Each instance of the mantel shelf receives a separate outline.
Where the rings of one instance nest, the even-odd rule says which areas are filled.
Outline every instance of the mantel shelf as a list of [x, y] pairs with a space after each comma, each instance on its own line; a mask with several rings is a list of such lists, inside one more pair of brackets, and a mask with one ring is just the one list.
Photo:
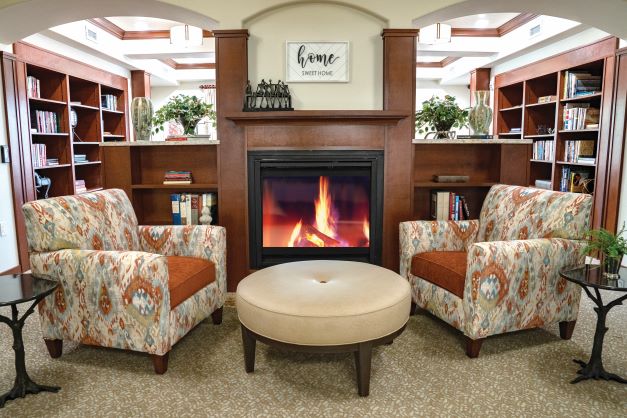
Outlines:
[[402, 119], [412, 116], [406, 112], [385, 110], [296, 110], [294, 111], [272, 111], [250, 112], [235, 112], [226, 115], [226, 118], [235, 122], [243, 124], [270, 124], [280, 122], [302, 122], [352, 124], [370, 124], [393, 125]]

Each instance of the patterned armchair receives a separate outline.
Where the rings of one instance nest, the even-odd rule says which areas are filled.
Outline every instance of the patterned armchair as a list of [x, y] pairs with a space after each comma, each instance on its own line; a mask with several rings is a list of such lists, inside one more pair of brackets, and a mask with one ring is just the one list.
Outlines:
[[225, 228], [213, 226], [139, 226], [130, 201], [122, 190], [111, 189], [99, 192], [34, 201], [24, 205], [23, 210], [25, 216], [31, 266], [33, 273], [58, 281], [61, 285], [39, 305], [42, 334], [52, 358], [60, 356], [64, 339], [87, 344], [145, 352], [151, 355], [156, 373], [166, 372], [169, 352], [173, 345], [197, 324], [211, 315], [214, 323], [219, 325], [226, 290], [225, 249]]
[[482, 208], [479, 220], [457, 221], [428, 221], [404, 222], [400, 224], [401, 274], [408, 279], [412, 287], [412, 309], [419, 306], [463, 332], [466, 337], [466, 352], [469, 357], [477, 357], [484, 338], [492, 335], [541, 326], [559, 322], [561, 338], [567, 339], [571, 337], [577, 317], [580, 298], [580, 288], [559, 277], [559, 270], [566, 266], [583, 263], [584, 259], [581, 250], [584, 244], [581, 240], [589, 227], [592, 200], [590, 195], [556, 192], [515, 186], [495, 185], [489, 191]]

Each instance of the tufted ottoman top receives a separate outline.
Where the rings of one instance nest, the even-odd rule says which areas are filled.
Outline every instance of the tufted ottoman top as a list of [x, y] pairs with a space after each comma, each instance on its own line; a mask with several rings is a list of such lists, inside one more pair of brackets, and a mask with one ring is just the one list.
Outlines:
[[260, 270], [250, 275], [238, 284], [236, 302], [240, 322], [251, 331], [271, 339], [292, 344], [309, 345], [345, 345], [372, 340], [383, 337], [400, 329], [408, 321], [411, 299], [409, 283], [396, 273], [378, 266], [355, 262], [318, 260], [282, 264]]

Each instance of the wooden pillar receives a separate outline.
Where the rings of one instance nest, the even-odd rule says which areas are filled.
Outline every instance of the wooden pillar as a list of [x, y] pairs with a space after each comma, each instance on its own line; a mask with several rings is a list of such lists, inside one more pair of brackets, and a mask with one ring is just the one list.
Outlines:
[[416, 38], [418, 31], [414, 29], [386, 29], [382, 31], [383, 43], [383, 102], [384, 110], [393, 110], [406, 112], [407, 116], [396, 125], [386, 128], [385, 149], [383, 241], [382, 265], [397, 272], [399, 268], [399, 222], [412, 220], [413, 208], [413, 163], [414, 151], [412, 140], [414, 136], [415, 126], [414, 118], [415, 110], [416, 76]]
[[247, 43], [249, 35], [247, 30], [214, 30], [216, 55], [216, 100], [219, 105], [217, 109], [217, 135], [221, 142], [219, 146], [219, 188], [218, 203], [220, 224], [227, 229], [227, 269], [228, 291], [235, 291], [239, 281], [249, 273], [246, 178], [247, 174], [246, 164], [247, 158], [244, 128], [225, 118], [225, 114], [242, 111], [244, 91], [248, 77], [248, 62]]
[[131, 78], [132, 98], [139, 97], [144, 97], [151, 98], [151, 89], [150, 74], [142, 70], [132, 70], [131, 73]]
[[470, 83], [470, 106], [474, 106], [474, 92], [484, 90], [490, 90], [490, 80], [491, 68], [477, 68], [471, 72]]

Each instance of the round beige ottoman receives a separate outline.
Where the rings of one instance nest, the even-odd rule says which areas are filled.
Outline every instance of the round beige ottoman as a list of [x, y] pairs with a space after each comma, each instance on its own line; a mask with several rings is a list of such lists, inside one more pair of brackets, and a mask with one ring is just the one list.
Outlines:
[[361, 396], [367, 396], [369, 392], [371, 353], [373, 346], [391, 342], [402, 332], [409, 317], [411, 300], [410, 287], [406, 280], [394, 272], [372, 264], [342, 261], [316, 260], [281, 264], [255, 272], [241, 281], [237, 288], [236, 301], [238, 314], [242, 329], [246, 371], [251, 373], [254, 369], [255, 344], [257, 340], [270, 345], [279, 346], [292, 350], [311, 352], [355, 352], [357, 371], [358, 391]]

